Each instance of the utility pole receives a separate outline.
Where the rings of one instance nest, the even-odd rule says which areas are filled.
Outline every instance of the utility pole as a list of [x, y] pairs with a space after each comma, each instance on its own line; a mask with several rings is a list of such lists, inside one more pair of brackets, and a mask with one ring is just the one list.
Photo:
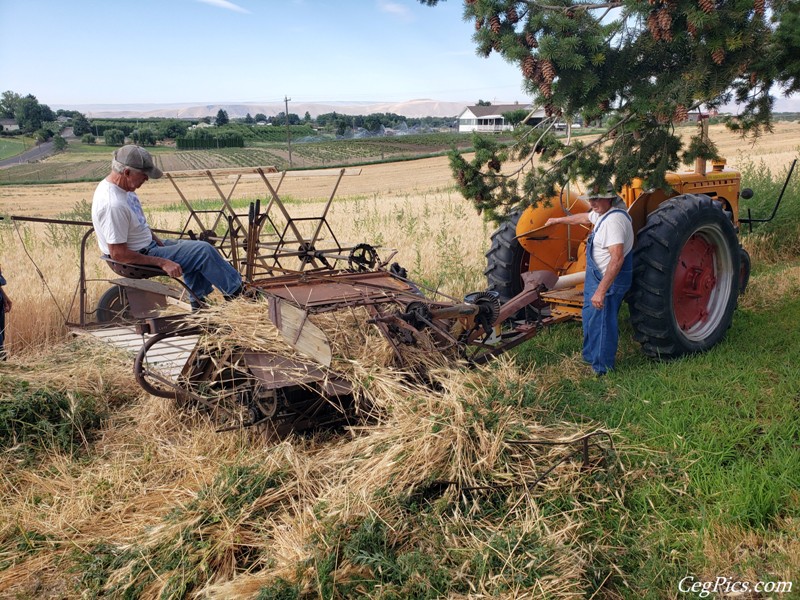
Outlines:
[[285, 102], [285, 115], [286, 121], [287, 139], [289, 166], [291, 169], [292, 165], [291, 137], [290, 130], [289, 119], [288, 102], [292, 99], [285, 96], [284, 100]]

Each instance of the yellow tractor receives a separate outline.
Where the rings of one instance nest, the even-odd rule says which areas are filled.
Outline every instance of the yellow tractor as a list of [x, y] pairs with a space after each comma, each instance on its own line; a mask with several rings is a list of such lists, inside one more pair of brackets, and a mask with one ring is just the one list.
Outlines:
[[[740, 218], [739, 199], [752, 197], [752, 190], [740, 188], [740, 172], [725, 169], [725, 160], [715, 161], [707, 173], [705, 160], [698, 160], [693, 172], [668, 174], [666, 180], [673, 191], [645, 190], [639, 180], [619, 191], [631, 217], [636, 237], [634, 252], [634, 280], [628, 299], [634, 336], [648, 356], [670, 358], [709, 349], [723, 338], [731, 323], [738, 296], [746, 287], [750, 270], [750, 258], [738, 240], [739, 224], [756, 220]], [[507, 220], [494, 232], [488, 253], [486, 273], [490, 289], [498, 293], [501, 302], [506, 302], [524, 291], [523, 274], [549, 272], [559, 277], [549, 279], [537, 302], [526, 308], [528, 321], [533, 316], [552, 322], [580, 318], [583, 301], [583, 276], [586, 264], [585, 244], [589, 231], [588, 227], [562, 224], [544, 226], [548, 218], [589, 211], [589, 205], [575, 193], [563, 192], [543, 205], [530, 207]]]

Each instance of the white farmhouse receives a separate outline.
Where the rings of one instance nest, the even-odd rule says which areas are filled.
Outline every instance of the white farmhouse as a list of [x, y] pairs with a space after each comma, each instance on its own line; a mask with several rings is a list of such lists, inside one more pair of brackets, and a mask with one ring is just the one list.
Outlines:
[[0, 126], [1, 130], [9, 132], [14, 131], [18, 131], [19, 127], [15, 119], [8, 118], [0, 119]]
[[[533, 108], [529, 105], [513, 104], [499, 104], [484, 106], [467, 106], [458, 117], [458, 133], [469, 132], [496, 132], [512, 130], [513, 126], [505, 121], [502, 114], [522, 109], [529, 111]], [[543, 109], [537, 109], [532, 117], [528, 120], [528, 124], [535, 125], [543, 119], [545, 114]]]

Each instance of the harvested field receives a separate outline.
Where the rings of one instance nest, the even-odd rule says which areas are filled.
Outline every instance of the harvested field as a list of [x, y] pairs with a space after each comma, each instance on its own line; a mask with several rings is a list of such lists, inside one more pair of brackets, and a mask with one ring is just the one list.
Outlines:
[[[362, 196], [404, 196], [450, 188], [454, 185], [446, 156], [407, 161], [363, 166], [361, 176], [344, 178], [337, 197]], [[738, 168], [751, 161], [765, 160], [770, 170], [777, 175], [800, 153], [800, 123], [778, 122], [774, 132], [754, 141], [743, 140], [720, 125], [712, 126], [710, 134], [731, 168]], [[90, 202], [96, 182], [42, 185], [0, 185], [0, 214], [13, 214], [29, 216], [54, 216], [68, 211], [77, 203], [84, 201]], [[34, 173], [57, 164], [59, 170], [76, 169], [81, 175], [101, 179], [108, 171], [108, 162], [97, 158], [75, 164], [65, 162], [69, 156], [57, 155], [46, 161], [24, 167]], [[263, 149], [230, 149], [214, 154], [214, 166], [219, 167], [219, 155], [227, 156], [225, 165], [235, 167], [274, 164], [274, 153]], [[170, 152], [157, 157], [165, 171], [207, 169], [212, 162], [208, 152]], [[317, 200], [329, 196], [328, 182], [311, 174], [305, 176], [299, 171], [292, 179], [290, 195], [297, 200]], [[150, 181], [140, 192], [148, 208], [179, 202], [179, 197], [168, 180]], [[249, 176], [240, 180], [235, 197], [248, 199], [265, 198], [265, 189], [258, 176]], [[181, 188], [191, 198], [217, 198], [217, 194], [205, 180], [182, 180]], [[687, 138], [693, 131], [692, 127], [683, 127], [683, 135]], [[227, 191], [232, 183], [229, 179], [220, 182]]]
[[[344, 177], [337, 194], [339, 198], [356, 196], [369, 197], [399, 197], [449, 188], [453, 186], [447, 157], [437, 157], [405, 162], [363, 166], [360, 176]], [[54, 216], [70, 210], [77, 203], [84, 201], [90, 202], [96, 186], [95, 182], [68, 184], [11, 186], [0, 186], [0, 213], [30, 216]], [[331, 177], [319, 177], [313, 172], [297, 171], [284, 185], [284, 189], [292, 198], [300, 200], [319, 200], [327, 198], [331, 191]], [[149, 181], [139, 192], [146, 207], [151, 208], [180, 202], [180, 198], [168, 179]], [[181, 190], [190, 198], [219, 198], [213, 187], [206, 178], [180, 179]], [[235, 197], [247, 199], [266, 198], [267, 190], [258, 175], [250, 175], [242, 178], [237, 187]], [[225, 193], [229, 190], [234, 178], [229, 176], [219, 182]], [[279, 176], [271, 174], [270, 179], [276, 181]], [[97, 181], [105, 175], [100, 174]]]

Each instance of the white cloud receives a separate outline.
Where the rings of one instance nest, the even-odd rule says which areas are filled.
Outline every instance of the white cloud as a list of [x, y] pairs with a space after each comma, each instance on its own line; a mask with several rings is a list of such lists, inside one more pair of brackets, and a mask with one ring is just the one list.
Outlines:
[[407, 6], [398, 3], [385, 0], [379, 0], [378, 5], [380, 10], [405, 21], [409, 21], [413, 20], [413, 15]]
[[227, 0], [197, 0], [197, 1], [213, 6], [245, 14], [249, 14], [251, 12]]

